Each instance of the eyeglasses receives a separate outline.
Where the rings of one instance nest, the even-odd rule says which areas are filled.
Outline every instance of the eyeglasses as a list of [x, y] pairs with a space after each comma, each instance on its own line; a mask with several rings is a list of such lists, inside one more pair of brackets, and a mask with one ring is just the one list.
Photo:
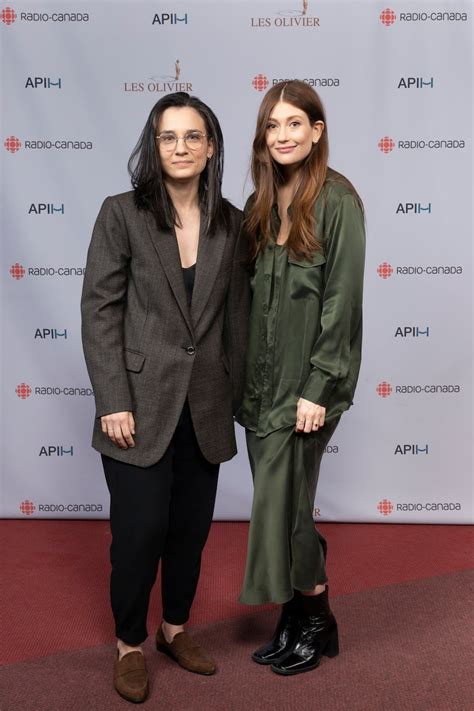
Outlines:
[[156, 138], [161, 148], [166, 151], [173, 151], [177, 146], [179, 140], [182, 139], [188, 149], [195, 151], [201, 148], [204, 143], [204, 139], [209, 138], [209, 136], [199, 131], [189, 131], [183, 136], [176, 136], [176, 134], [172, 132], [166, 132], [156, 135]]

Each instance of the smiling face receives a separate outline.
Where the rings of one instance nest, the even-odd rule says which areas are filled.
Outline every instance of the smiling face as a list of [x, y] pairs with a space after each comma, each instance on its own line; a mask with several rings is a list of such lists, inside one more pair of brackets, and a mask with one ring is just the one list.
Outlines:
[[[197, 177], [204, 171], [207, 161], [213, 154], [212, 142], [207, 138], [206, 126], [203, 118], [193, 107], [166, 108], [161, 117], [155, 134], [162, 137], [156, 139], [162, 170], [166, 177], [176, 180], [189, 180]], [[198, 133], [203, 138], [199, 143]], [[173, 135], [178, 138], [178, 142], [173, 139]], [[163, 136], [167, 136], [169, 140], [163, 140]], [[187, 144], [183, 138], [188, 137]]]
[[278, 101], [272, 109], [266, 128], [266, 134], [265, 138], [267, 147], [273, 160], [282, 166], [295, 167], [303, 161], [310, 153], [314, 145], [319, 141], [324, 129], [324, 124], [321, 120], [311, 124], [307, 114], [293, 105], [284, 101]]

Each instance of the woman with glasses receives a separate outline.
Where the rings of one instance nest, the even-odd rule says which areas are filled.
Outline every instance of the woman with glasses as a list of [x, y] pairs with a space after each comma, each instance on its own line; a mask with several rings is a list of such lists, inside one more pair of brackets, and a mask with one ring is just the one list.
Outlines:
[[246, 332], [248, 292], [244, 253], [238, 237], [242, 214], [222, 197], [223, 143], [219, 122], [210, 108], [197, 98], [182, 92], [162, 97], [152, 109], [129, 163], [133, 191], [106, 198], [98, 215], [88, 254], [82, 301], [84, 351], [97, 405], [92, 445], [100, 452], [111, 499], [111, 601], [118, 641], [114, 673], [115, 690], [128, 701], [141, 702], [148, 696], [148, 677], [141, 645], [148, 635], [146, 624], [149, 599], [160, 560], [163, 621], [156, 634], [156, 646], [186, 669], [199, 674], [213, 674], [216, 667], [209, 655], [184, 631], [198, 583], [201, 556], [209, 531], [214, 508], [219, 465], [236, 454], [233, 415], [240, 397]]
[[325, 565], [326, 542], [314, 528], [313, 505], [322, 455], [344, 411], [351, 406], [360, 367], [362, 324], [362, 288], [365, 244], [363, 207], [355, 189], [345, 177], [328, 167], [328, 140], [324, 109], [316, 92], [304, 82], [292, 81], [274, 85], [263, 99], [258, 116], [252, 156], [252, 173], [255, 189], [244, 210], [244, 226], [249, 239], [253, 269], [246, 379], [238, 421], [245, 426], [249, 456], [254, 480], [254, 494], [246, 569], [241, 601], [250, 605], [271, 602], [282, 604], [280, 620], [272, 640], [253, 653], [253, 660], [285, 676], [316, 669], [323, 654], [332, 657], [338, 653], [337, 623], [329, 607]]

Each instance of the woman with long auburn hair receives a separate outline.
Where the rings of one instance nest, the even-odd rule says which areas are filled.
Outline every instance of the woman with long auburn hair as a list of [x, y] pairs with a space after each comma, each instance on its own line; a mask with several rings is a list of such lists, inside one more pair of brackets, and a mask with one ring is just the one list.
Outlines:
[[259, 111], [252, 155], [252, 175], [255, 188], [244, 209], [244, 227], [249, 241], [252, 269], [252, 299], [244, 392], [237, 419], [246, 429], [247, 444], [254, 483], [254, 493], [245, 576], [240, 601], [250, 605], [271, 602], [282, 604], [281, 615], [273, 639], [252, 654], [253, 660], [285, 676], [316, 669], [323, 655], [334, 657], [339, 652], [337, 623], [329, 607], [325, 564], [327, 544], [314, 527], [313, 506], [322, 455], [344, 411], [351, 406], [360, 368], [362, 327], [362, 292], [365, 245], [364, 215], [361, 200], [348, 179], [328, 167], [328, 142], [325, 113], [320, 98], [310, 86], [297, 80], [275, 84], [264, 97]]

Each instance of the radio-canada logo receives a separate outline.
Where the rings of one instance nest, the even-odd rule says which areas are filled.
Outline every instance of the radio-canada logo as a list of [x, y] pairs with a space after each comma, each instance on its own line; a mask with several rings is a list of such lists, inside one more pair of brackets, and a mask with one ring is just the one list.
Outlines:
[[377, 268], [377, 273], [381, 278], [385, 280], [391, 277], [391, 276], [393, 272], [393, 267], [387, 262], [382, 262]]
[[9, 272], [12, 278], [18, 280], [22, 279], [25, 275], [26, 271], [24, 267], [20, 264], [19, 263], [15, 263], [10, 267]]
[[382, 24], [386, 26], [390, 26], [394, 24], [397, 18], [396, 14], [391, 8], [387, 8], [381, 12], [379, 17]]
[[377, 385], [376, 390], [377, 393], [380, 397], [385, 398], [389, 397], [392, 393], [392, 387], [388, 382], [384, 381], [383, 381]]
[[35, 505], [32, 501], [28, 500], [23, 500], [25, 501], [22, 501], [19, 507], [21, 513], [27, 516], [29, 516], [33, 514], [36, 510], [36, 506]]
[[378, 143], [378, 147], [379, 149], [382, 153], [387, 154], [394, 150], [395, 146], [395, 143], [391, 137], [385, 136], [380, 139]]
[[386, 516], [390, 515], [393, 511], [393, 505], [391, 501], [387, 499], [383, 499], [377, 504], [377, 508], [380, 514], [384, 516]]
[[4, 142], [4, 146], [6, 150], [12, 153], [16, 153], [21, 149], [22, 145], [21, 141], [16, 137], [12, 135], [6, 138]]
[[22, 381], [15, 389], [16, 395], [21, 399], [26, 399], [31, 396], [32, 392], [32, 388], [27, 384], [23, 382]]
[[261, 92], [265, 91], [269, 85], [269, 80], [265, 75], [261, 74], [257, 74], [252, 81], [252, 85], [255, 90]]
[[1, 10], [0, 16], [3, 23], [8, 26], [12, 25], [17, 19], [17, 15], [14, 9], [10, 7], [7, 7]]

